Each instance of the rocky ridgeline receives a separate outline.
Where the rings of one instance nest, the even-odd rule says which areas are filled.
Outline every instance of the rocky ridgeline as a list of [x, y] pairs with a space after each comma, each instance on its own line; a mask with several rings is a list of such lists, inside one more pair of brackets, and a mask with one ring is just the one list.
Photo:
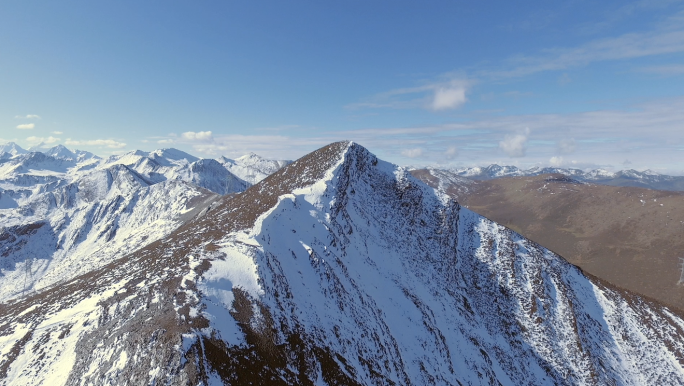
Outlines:
[[[129, 254], [52, 287], [0, 305], [0, 382], [9, 385], [109, 385], [132, 384], [198, 385], [231, 384], [330, 385], [489, 385], [493, 384], [672, 385], [684, 383], [684, 320], [667, 308], [587, 276], [564, 259], [513, 232], [466, 209], [412, 177], [407, 170], [379, 160], [360, 145], [341, 141], [311, 153], [234, 196], [221, 196], [169, 234]], [[35, 230], [25, 228], [16, 233], [29, 234]]]

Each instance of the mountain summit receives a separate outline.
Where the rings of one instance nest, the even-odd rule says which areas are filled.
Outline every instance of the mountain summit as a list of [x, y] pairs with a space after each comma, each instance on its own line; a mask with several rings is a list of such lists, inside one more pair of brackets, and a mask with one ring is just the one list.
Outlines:
[[0, 306], [0, 379], [7, 385], [167, 384], [394, 385], [684, 384], [684, 320], [666, 308], [587, 276], [564, 259], [513, 232], [466, 209], [411, 176], [408, 171], [378, 159], [365, 148], [350, 142], [335, 142], [296, 161], [234, 197], [226, 196], [166, 237], [103, 267], [34, 295]]

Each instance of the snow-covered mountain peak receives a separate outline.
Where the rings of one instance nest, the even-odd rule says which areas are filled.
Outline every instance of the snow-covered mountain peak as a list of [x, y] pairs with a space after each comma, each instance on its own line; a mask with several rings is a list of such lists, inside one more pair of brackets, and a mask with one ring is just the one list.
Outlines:
[[31, 173], [35, 175], [62, 175], [66, 173], [69, 168], [73, 167], [77, 164], [71, 159], [58, 159], [40, 152], [32, 152], [18, 155], [5, 162], [0, 164], [0, 179], [8, 178], [13, 175]]
[[264, 158], [253, 152], [248, 152], [248, 153], [240, 157], [236, 158], [236, 161], [238, 161], [242, 163], [253, 162], [251, 163], [258, 162], [264, 159]]
[[77, 161], [78, 157], [76, 154], [64, 146], [60, 144], [51, 148], [41, 151], [46, 155], [50, 156], [57, 159], [61, 159], [73, 161]]
[[249, 153], [233, 160], [225, 157], [221, 157], [217, 160], [232, 173], [244, 180], [252, 184], [256, 184], [263, 179], [291, 162], [286, 160], [274, 160], [266, 159], [254, 153]]
[[159, 166], [168, 167], [187, 165], [200, 159], [198, 158], [175, 148], [166, 148], [164, 149], [158, 149], [150, 152], [146, 152], [139, 150], [132, 151], [119, 155], [110, 156], [105, 162], [105, 164], [110, 164], [117, 163], [124, 164], [129, 166], [146, 162], [143, 160], [150, 160]]
[[19, 154], [25, 154], [28, 152], [27, 151], [20, 147], [20, 146], [13, 142], [9, 142], [3, 145], [0, 145], [0, 154], [5, 153], [6, 153], [12, 156], [15, 156]]
[[233, 174], [219, 162], [213, 159], [199, 159], [187, 165], [176, 169], [174, 173], [168, 175], [170, 179], [178, 179], [192, 183], [214, 192], [222, 195], [243, 192], [251, 185]]
[[128, 197], [132, 196], [144, 188], [148, 187], [153, 184], [125, 165], [117, 164], [104, 169], [96, 170], [86, 175], [77, 181], [78, 187], [79, 197], [87, 202], [95, 202], [113, 198], [119, 196]]
[[604, 169], [598, 168], [600, 169], [596, 169], [589, 172], [588, 175], [595, 178], [610, 178], [615, 176], [615, 173], [609, 171]]
[[149, 157], [153, 159], [158, 162], [164, 166], [171, 166], [171, 164], [176, 164], [180, 162], [185, 163], [191, 163], [200, 159], [182, 151], [174, 148], [165, 148], [163, 149], [158, 149], [149, 153]]

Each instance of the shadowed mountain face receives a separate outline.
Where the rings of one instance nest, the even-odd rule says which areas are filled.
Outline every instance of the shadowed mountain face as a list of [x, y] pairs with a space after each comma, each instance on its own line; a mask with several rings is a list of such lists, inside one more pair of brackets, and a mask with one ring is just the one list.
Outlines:
[[465, 208], [412, 177], [407, 171], [382, 161], [362, 147], [350, 142], [333, 143], [292, 163], [236, 196], [222, 197], [211, 208], [150, 245], [63, 284], [0, 306], [0, 382], [9, 385], [109, 385], [132, 384], [178, 385], [259, 384], [288, 385], [505, 385], [572, 384], [593, 385], [684, 384], [684, 319], [659, 304], [587, 276], [558, 255]]
[[658, 191], [632, 187], [616, 187], [582, 183], [562, 175], [549, 175], [501, 178], [485, 181], [474, 181], [455, 177], [444, 171], [414, 170], [412, 174], [430, 185], [444, 191], [464, 206], [525, 236], [556, 252], [589, 273], [622, 287], [653, 298], [671, 306], [684, 310], [684, 287], [681, 281], [684, 252], [684, 194], [678, 192]]

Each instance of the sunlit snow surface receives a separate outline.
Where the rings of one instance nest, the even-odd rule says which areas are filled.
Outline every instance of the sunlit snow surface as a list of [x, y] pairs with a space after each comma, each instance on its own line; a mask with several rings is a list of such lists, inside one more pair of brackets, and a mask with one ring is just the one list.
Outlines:
[[[15, 146], [4, 146], [6, 158], [0, 161], [0, 301], [28, 294], [98, 268], [167, 235], [215, 199], [217, 194], [232, 194], [246, 190], [250, 184], [232, 174], [221, 163], [211, 159], [200, 159], [175, 149], [163, 149], [148, 153], [136, 151], [102, 160], [88, 152], [78, 151], [73, 152], [60, 145], [40, 152], [29, 153]], [[250, 165], [256, 165], [258, 174], [266, 166], [281, 165], [284, 161], [270, 161], [250, 154], [248, 164], [233, 161], [245, 174], [252, 170]]]
[[[588, 278], [563, 259], [503, 227], [469, 211], [412, 178], [406, 171], [379, 160], [357, 144], [337, 144], [341, 155], [319, 176], [310, 176], [314, 167], [301, 169], [296, 163], [249, 190], [232, 207], [230, 199], [182, 229], [94, 274], [97, 284], [86, 277], [21, 302], [1, 306], [0, 318], [0, 383], [10, 385], [47, 385], [55, 374], [79, 384], [244, 384], [253, 373], [269, 384], [458, 385], [528, 385], [561, 384], [684, 385], [684, 320], [656, 304]], [[254, 211], [276, 190], [279, 197], [246, 226], [239, 214]], [[44, 358], [37, 347], [53, 347]], [[281, 186], [296, 186], [288, 191], [277, 191]], [[70, 327], [63, 338], [57, 333]]]

